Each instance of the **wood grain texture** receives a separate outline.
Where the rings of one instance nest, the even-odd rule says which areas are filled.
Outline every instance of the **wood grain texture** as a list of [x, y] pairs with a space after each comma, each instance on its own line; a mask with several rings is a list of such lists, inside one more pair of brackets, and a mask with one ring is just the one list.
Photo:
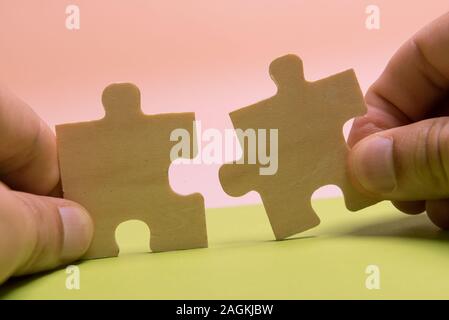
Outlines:
[[[270, 66], [270, 74], [279, 89], [273, 97], [230, 113], [234, 128], [243, 130], [252, 129], [278, 129], [278, 169], [275, 175], [259, 175], [259, 169], [264, 166], [258, 161], [254, 164], [247, 163], [241, 164], [235, 162], [221, 166], [219, 174], [221, 183], [226, 193], [235, 197], [242, 196], [250, 191], [256, 191], [260, 194], [276, 239], [282, 239], [317, 226], [321, 222], [311, 206], [310, 199], [313, 192], [322, 186], [331, 184], [339, 186], [343, 191], [347, 208], [354, 211], [378, 202], [361, 194], [353, 188], [347, 176], [346, 157], [349, 150], [343, 135], [343, 125], [349, 120], [366, 112], [363, 96], [354, 72], [349, 70], [315, 82], [305, 81], [302, 60], [294, 55], [287, 55], [274, 60]], [[248, 159], [248, 144], [240, 138], [244, 156]]]
[[[182, 128], [188, 131], [193, 138], [194, 113], [145, 115], [140, 110], [140, 93], [138, 88], [131, 84], [112, 84], [104, 90], [102, 99], [106, 114], [103, 119], [89, 122], [59, 125], [56, 128], [62, 182], [65, 198], [78, 202], [86, 208], [93, 218], [95, 227], [93, 242], [85, 257], [96, 258], [117, 256], [119, 250], [115, 240], [115, 230], [120, 223], [133, 219], [141, 220], [150, 227], [150, 246], [153, 252], [183, 249], [207, 247], [207, 238], [204, 203], [203, 197], [199, 194], [183, 196], [174, 193], [169, 185], [168, 170], [171, 163], [170, 151], [175, 142], [169, 141], [172, 130]], [[191, 141], [192, 152], [190, 156], [194, 157], [195, 141]]]

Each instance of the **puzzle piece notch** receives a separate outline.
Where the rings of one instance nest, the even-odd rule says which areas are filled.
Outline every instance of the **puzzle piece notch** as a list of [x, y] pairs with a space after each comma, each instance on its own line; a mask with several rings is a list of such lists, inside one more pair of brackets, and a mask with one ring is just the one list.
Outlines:
[[194, 113], [144, 115], [140, 108], [140, 91], [134, 84], [112, 84], [103, 91], [102, 99], [106, 114], [103, 119], [87, 122], [59, 125], [56, 128], [62, 182], [65, 198], [78, 202], [88, 210], [92, 217], [95, 225], [94, 238], [85, 258], [97, 258], [118, 256], [119, 251], [115, 238], [115, 231], [120, 223], [133, 219], [141, 220], [147, 224], [150, 230], [150, 245], [153, 252], [207, 247], [207, 235], [205, 217], [204, 198], [199, 194], [181, 196], [172, 191], [168, 179], [168, 170], [171, 163], [170, 150], [175, 142], [170, 141], [170, 133], [175, 129], [184, 128], [193, 137]]
[[[259, 174], [260, 163], [252, 164], [224, 164], [219, 173], [221, 183], [226, 193], [232, 196], [241, 196], [253, 190], [260, 194], [276, 238], [279, 240], [307, 230], [319, 224], [319, 219], [310, 204], [310, 199], [314, 191], [323, 185], [336, 184], [344, 191], [346, 207], [351, 210], [357, 210], [373, 204], [378, 201], [366, 197], [353, 188], [346, 174], [346, 157], [349, 149], [344, 139], [342, 131], [343, 124], [349, 119], [366, 112], [363, 96], [353, 71], [349, 70], [315, 82], [307, 82], [304, 77], [302, 60], [294, 55], [288, 55], [277, 59], [270, 64], [270, 74], [278, 88], [277, 93], [272, 97], [250, 106], [231, 112], [230, 116], [235, 129], [279, 129], [279, 147], [278, 172], [273, 176], [263, 176]], [[245, 145], [244, 156], [248, 152]]]

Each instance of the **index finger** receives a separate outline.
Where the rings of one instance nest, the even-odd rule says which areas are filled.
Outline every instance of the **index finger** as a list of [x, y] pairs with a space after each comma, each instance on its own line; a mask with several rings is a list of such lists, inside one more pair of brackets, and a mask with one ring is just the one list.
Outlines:
[[48, 195], [58, 186], [59, 180], [59, 171], [55, 136], [48, 126], [44, 123], [28, 105], [4, 87], [0, 86], [0, 180], [15, 190], [28, 192], [43, 195]]
[[365, 97], [368, 107], [368, 111], [366, 115], [355, 120], [348, 142], [351, 146], [370, 134], [425, 119], [427, 115], [440, 105], [447, 96], [449, 87], [449, 12], [442, 16], [425, 27], [405, 43], [401, 47], [395, 54], [380, 77], [370, 88]]

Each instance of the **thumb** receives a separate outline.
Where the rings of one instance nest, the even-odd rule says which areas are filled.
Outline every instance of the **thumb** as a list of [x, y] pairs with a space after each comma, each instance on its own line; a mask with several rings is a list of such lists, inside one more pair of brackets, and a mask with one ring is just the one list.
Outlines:
[[356, 144], [352, 149], [349, 156], [349, 172], [355, 183], [367, 191], [389, 200], [413, 200], [440, 199], [449, 198], [449, 117], [442, 117], [425, 120], [408, 125], [387, 130], [368, 136]]
[[63, 199], [40, 196], [12, 191], [1, 185], [0, 194], [0, 282], [11, 275], [20, 275], [47, 270], [80, 258], [88, 250], [93, 234], [93, 223], [86, 210], [76, 203]]

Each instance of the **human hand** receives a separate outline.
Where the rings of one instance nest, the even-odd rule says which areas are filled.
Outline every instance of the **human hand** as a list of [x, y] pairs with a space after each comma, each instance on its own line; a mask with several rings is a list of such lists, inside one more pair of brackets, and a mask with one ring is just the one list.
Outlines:
[[424, 28], [402, 46], [393, 57], [380, 77], [370, 88], [365, 97], [368, 108], [367, 114], [355, 120], [348, 142], [353, 147], [349, 156], [349, 172], [356, 184], [370, 193], [387, 200], [392, 200], [397, 209], [410, 214], [417, 214], [426, 210], [429, 217], [434, 224], [445, 229], [449, 229], [449, 116], [449, 50], [449, 12]]
[[60, 180], [55, 139], [54, 134], [46, 125], [27, 105], [4, 88], [0, 86], [0, 235], [0, 284], [12, 275], [22, 275], [50, 269], [77, 259], [85, 253], [90, 243], [93, 232], [93, 225], [89, 215], [80, 205], [67, 200], [55, 198], [61, 194], [59, 180]]

